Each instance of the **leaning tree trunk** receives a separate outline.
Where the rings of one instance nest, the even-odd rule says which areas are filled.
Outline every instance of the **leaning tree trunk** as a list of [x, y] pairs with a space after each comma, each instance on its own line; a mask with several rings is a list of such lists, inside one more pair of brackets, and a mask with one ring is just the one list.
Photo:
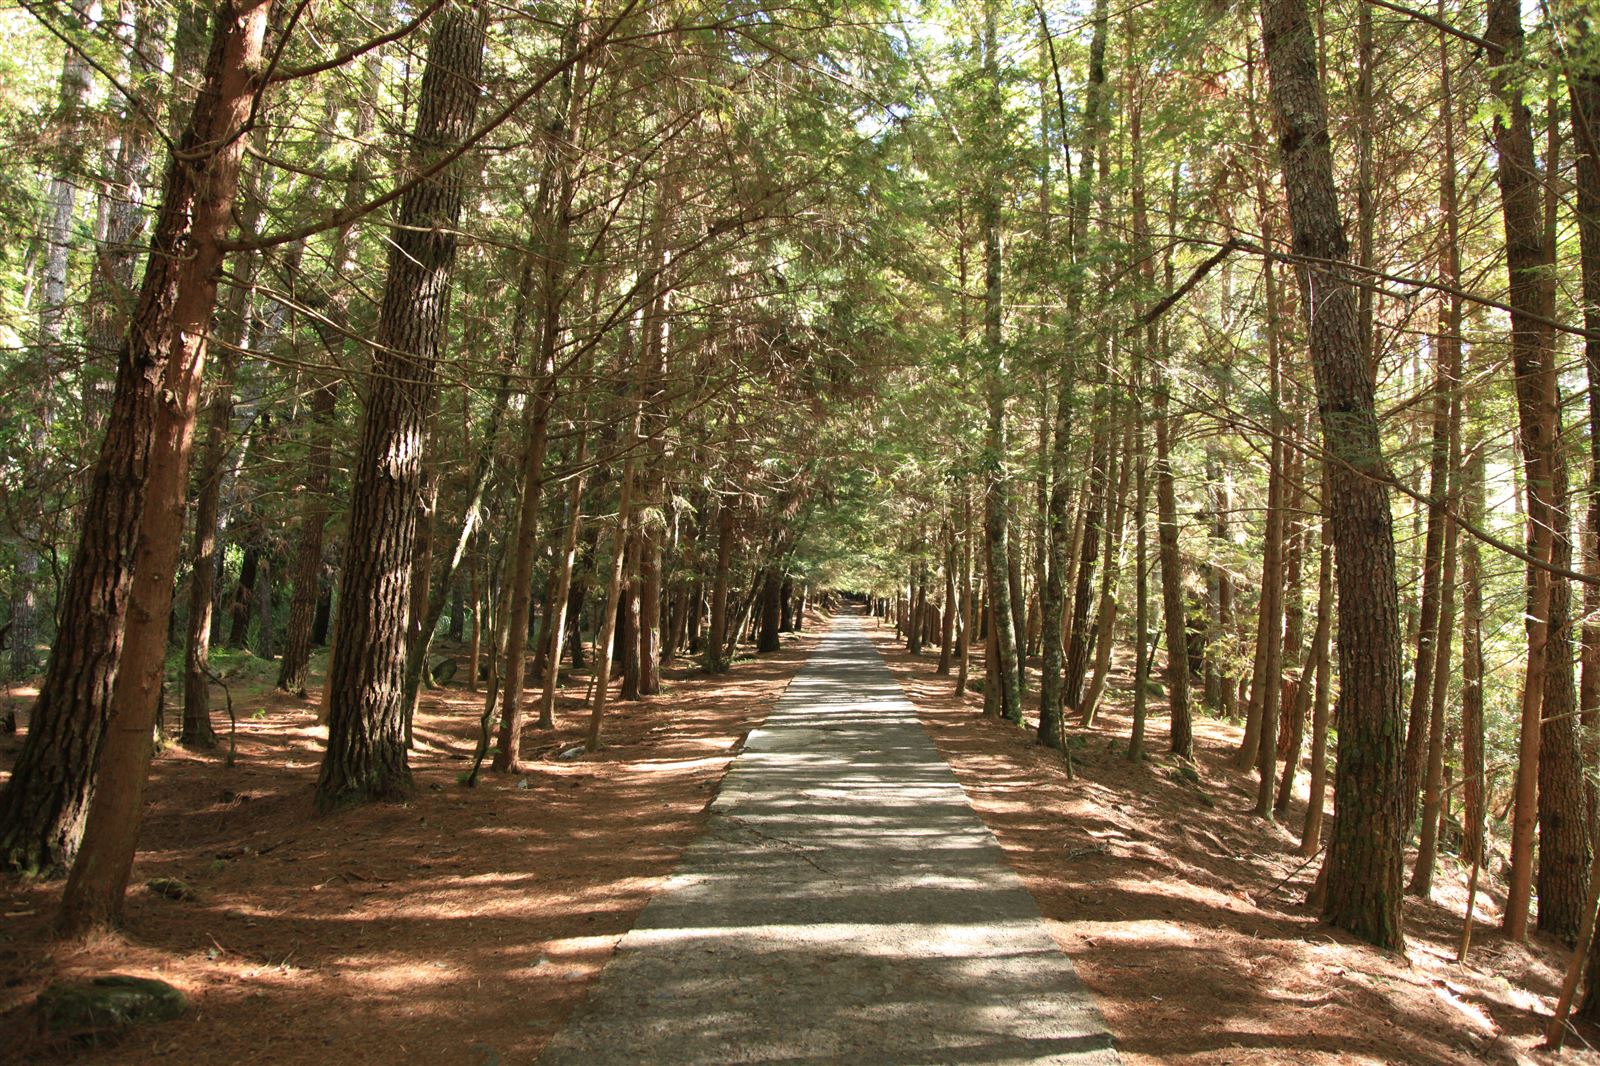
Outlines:
[[1400, 650], [1392, 519], [1385, 482], [1368, 474], [1384, 470], [1373, 383], [1363, 356], [1354, 287], [1348, 271], [1349, 248], [1339, 210], [1324, 95], [1318, 76], [1316, 37], [1303, 0], [1263, 0], [1263, 36], [1280, 136], [1279, 145], [1299, 280], [1319, 398], [1324, 441], [1333, 464], [1325, 506], [1337, 561], [1338, 646], [1341, 686], [1335, 796], [1337, 814], [1325, 864], [1324, 919], [1365, 940], [1394, 950], [1402, 947], [1401, 886], [1404, 829], [1400, 780], [1401, 761]]
[[[163, 575], [152, 570], [163, 550], [175, 553], [182, 531], [173, 531], [170, 545], [158, 546], [141, 529], [157, 456], [163, 461], [161, 489], [183, 472], [205, 348], [242, 149], [239, 133], [252, 94], [270, 0], [236, 6], [225, 2], [217, 9], [212, 48], [191, 118], [179, 142], [182, 154], [168, 163], [153, 244], [129, 332], [120, 350], [112, 405], [62, 603], [56, 640], [27, 737], [0, 798], [0, 862], [11, 869], [38, 872], [60, 869], [76, 852], [90, 800], [121, 658], [130, 646], [127, 627], [135, 554], [147, 571], [146, 589]], [[141, 642], [159, 636], [157, 667], [165, 645], [167, 612], [163, 609], [138, 620]], [[93, 879], [95, 901], [83, 900], [95, 917], [115, 906], [104, 878]], [[133, 755], [141, 776], [151, 730], [147, 721]], [[146, 614], [171, 594], [173, 573], [167, 568], [165, 593], [138, 604]], [[148, 668], [149, 647], [141, 645], [133, 676]], [[115, 835], [105, 843], [115, 852], [122, 844]], [[181, 513], [181, 480], [173, 510]]]
[[[406, 796], [412, 787], [404, 740], [403, 677], [417, 498], [422, 488], [424, 435], [455, 256], [465, 168], [458, 161], [414, 186], [403, 196], [389, 254], [388, 273], [376, 335], [368, 401], [355, 470], [349, 533], [327, 688], [329, 739], [317, 787], [316, 804], [324, 812], [345, 802]], [[473, 128], [482, 74], [487, 8], [475, 3], [448, 7], [437, 15], [419, 99], [412, 157], [417, 168], [461, 144]]]
[[[244, 147], [242, 133], [258, 93], [271, 0], [239, 3], [224, 0], [214, 15], [212, 41], [200, 92], [167, 171], [155, 238], [128, 338], [120, 354], [117, 388], [65, 606], [74, 625], [61, 627], [69, 655], [53, 654], [41, 702], [98, 682], [111, 690], [95, 791], [88, 807], [82, 844], [63, 896], [60, 925], [69, 936], [119, 920], [142, 817], [152, 733], [159, 702], [181, 534], [188, 467], [216, 292]], [[120, 646], [79, 615], [109, 606], [120, 608]], [[81, 700], [55, 704], [52, 711], [89, 710], [94, 704]], [[79, 721], [92, 727], [97, 718], [85, 714]]]

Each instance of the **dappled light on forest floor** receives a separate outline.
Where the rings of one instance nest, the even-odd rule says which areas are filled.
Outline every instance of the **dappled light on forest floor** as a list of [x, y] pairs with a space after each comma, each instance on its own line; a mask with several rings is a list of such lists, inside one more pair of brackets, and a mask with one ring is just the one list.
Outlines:
[[735, 762], [713, 806], [713, 819], [623, 941], [590, 998], [540, 1060], [548, 1066], [620, 1066], [699, 1063], [1070, 1062], [1108, 1066], [1116, 1061], [1109, 1032], [1015, 873], [1010, 868], [854, 619], [840, 621]]
[[[1248, 816], [1255, 780], [1228, 768], [1239, 727], [1207, 716], [1195, 719], [1198, 784], [1183, 779], [1166, 751], [1165, 705], [1152, 699], [1147, 761], [1136, 767], [1127, 761], [1129, 669], [1120, 664], [1095, 727], [1072, 730], [1077, 780], [1067, 780], [1063, 757], [1034, 743], [1033, 733], [982, 716], [982, 689], [956, 700], [953, 678], [936, 675], [934, 658], [908, 656], [890, 628], [878, 628], [876, 642], [978, 811], [996, 835], [1105, 1014], [1126, 1063], [1451, 1063], [1556, 1061], [1536, 1049], [1568, 954], [1555, 940], [1534, 933], [1528, 946], [1507, 942], [1496, 928], [1503, 896], [1480, 889], [1472, 952], [1465, 967], [1454, 962], [1466, 897], [1463, 871], [1452, 856], [1442, 856], [1432, 901], [1406, 900], [1407, 953], [1404, 959], [1372, 949], [1323, 924], [1301, 903], [1318, 870], [1295, 853], [1305, 798], [1304, 774], [1285, 821], [1271, 826]], [[1600, 1061], [1577, 1043], [1559, 1061]]]
[[[158, 977], [184, 989], [194, 1006], [185, 1017], [103, 1049], [51, 1048], [49, 1054], [87, 1063], [179, 1062], [204, 1066], [266, 1058], [283, 1063], [476, 1062], [491, 1050], [505, 1062], [526, 1062], [545, 1045], [705, 820], [707, 804], [742, 737], [764, 717], [816, 640], [811, 634], [789, 638], [781, 652], [738, 664], [724, 677], [708, 677], [684, 661], [666, 668], [662, 696], [611, 705], [604, 751], [575, 759], [554, 759], [582, 738], [586, 676], [572, 678], [557, 708], [558, 729], [526, 732], [520, 776], [483, 775], [474, 790], [456, 783], [475, 745], [481, 696], [453, 687], [425, 695], [418, 715], [414, 797], [406, 804], [366, 806], [315, 819], [310, 808], [325, 727], [315, 726], [316, 702], [268, 692], [239, 703], [238, 764], [225, 768], [221, 751], [201, 754], [170, 747], [153, 764], [150, 809], [128, 899], [127, 934], [70, 946], [48, 940], [61, 883], [0, 883], [0, 1012], [20, 1011], [52, 979], [113, 971]], [[198, 894], [191, 903], [164, 899], [143, 886], [156, 877], [180, 878]], [[7, 1039], [0, 1040], [0, 1060], [35, 1061], [38, 1051]], [[18, 742], [4, 739], [0, 766], [8, 766]], [[0, 1028], [19, 1033], [20, 1022], [0, 1016]]]

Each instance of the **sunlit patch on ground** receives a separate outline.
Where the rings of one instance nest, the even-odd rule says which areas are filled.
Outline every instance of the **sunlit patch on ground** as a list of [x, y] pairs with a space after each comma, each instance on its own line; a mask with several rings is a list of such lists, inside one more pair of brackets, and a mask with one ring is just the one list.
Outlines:
[[[1472, 956], [1464, 967], [1454, 961], [1466, 902], [1465, 873], [1451, 856], [1442, 857], [1431, 902], [1407, 899], [1407, 957], [1379, 953], [1327, 928], [1300, 904], [1318, 871], [1294, 852], [1306, 797], [1304, 772], [1284, 824], [1270, 826], [1248, 816], [1254, 780], [1227, 768], [1241, 730], [1222, 719], [1196, 719], [1197, 785], [1179, 780], [1166, 750], [1165, 706], [1152, 700], [1147, 762], [1136, 768], [1123, 757], [1130, 724], [1124, 701], [1132, 685], [1127, 662], [1115, 671], [1096, 727], [1073, 732], [1083, 740], [1074, 755], [1077, 780], [1068, 781], [1060, 755], [1033, 744], [1033, 733], [981, 717], [981, 690], [957, 701], [952, 678], [935, 675], [935, 656], [909, 657], [888, 628], [878, 628], [878, 645], [981, 816], [995, 833], [1095, 996], [1128, 1063], [1278, 1064], [1554, 1062], [1536, 1049], [1566, 961], [1565, 948], [1537, 934], [1528, 946], [1507, 943], [1495, 929], [1503, 900], [1496, 891], [1479, 892]], [[1600, 1062], [1600, 1056], [1570, 1042], [1560, 1062]]]
[[[585, 676], [567, 684], [554, 731], [528, 730], [523, 749], [527, 773], [503, 778], [488, 774], [470, 791], [455, 783], [474, 747], [482, 696], [453, 688], [425, 695], [417, 720], [416, 794], [407, 804], [364, 807], [319, 820], [310, 810], [325, 728], [315, 724], [317, 702], [264, 691], [244, 700], [236, 690], [238, 765], [225, 768], [221, 754], [165, 750], [154, 763], [147, 821], [128, 899], [128, 934], [80, 945], [54, 945], [47, 936], [61, 883], [0, 885], [0, 1034], [43, 985], [62, 976], [119, 972], [159, 976], [188, 992], [194, 1008], [183, 1018], [102, 1049], [52, 1049], [50, 1060], [111, 1064], [338, 1063], [471, 1062], [469, 1048], [488, 1048], [506, 1063], [530, 1061], [566, 1017], [686, 845], [698, 835], [718, 782], [741, 738], [765, 716], [813, 645], [814, 628], [776, 654], [738, 663], [727, 677], [709, 678], [682, 662], [667, 669], [664, 695], [641, 703], [613, 703], [602, 753], [568, 761], [552, 755], [581, 741]], [[175, 903], [143, 887], [153, 877], [178, 877], [197, 890], [195, 902]], [[33, 1053], [0, 1036], [0, 1061], [39, 1061]], [[9, 768], [21, 739], [0, 737], [0, 768]]]

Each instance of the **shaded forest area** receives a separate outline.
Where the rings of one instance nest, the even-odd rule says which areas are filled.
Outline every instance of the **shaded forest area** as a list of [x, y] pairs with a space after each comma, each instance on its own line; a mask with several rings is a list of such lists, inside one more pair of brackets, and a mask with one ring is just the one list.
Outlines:
[[[1027, 767], [1025, 792], [1070, 836], [1126, 804], [1150, 803], [1250, 868], [1174, 875], [1199, 900], [1210, 877], [1268, 879], [1280, 940], [1343, 944], [1340, 967], [1392, 981], [1398, 959], [1428, 957], [1473, 1056], [1511, 1058], [1600, 1022], [1600, 51], [1585, 3], [1306, 0], [923, 4], [625, 0], [560, 4], [25, 0], [0, 15], [0, 603], [5, 1002], [23, 1015], [45, 982], [131, 949], [151, 973], [195, 950], [239, 981], [241, 948], [161, 915], [211, 899], [258, 925], [269, 852], [307, 864], [361, 841], [265, 914], [315, 922], [330, 885], [393, 913], [427, 870], [443, 915], [479, 880], [493, 900], [550, 886], [539, 864], [639, 856], [627, 903], [597, 904], [614, 938], [696, 826], [696, 802], [798, 661], [806, 625], [847, 606], [876, 614], [935, 737], [968, 694], [1003, 735], [981, 766], [946, 750], [969, 786]], [[356, 953], [378, 932], [355, 929], [340, 973], [401, 996], [416, 964]], [[449, 868], [454, 833], [525, 849], [524, 869]], [[1399, 1029], [1425, 1029], [1399, 990], [1362, 1001]], [[1107, 869], [1086, 898], [1108, 914], [1139, 877]], [[297, 939], [247, 957], [292, 982]], [[596, 827], [562, 789], [605, 793]], [[1097, 994], [1116, 999], [1117, 970], [1084, 963]], [[215, 973], [198, 964], [180, 976], [205, 1003]], [[1021, 869], [1028, 850], [979, 802]], [[552, 917], [527, 942], [582, 937]], [[1089, 871], [1116, 844], [1063, 853]], [[1383, 1058], [1382, 1048], [1336, 1043], [1315, 1051]], [[1399, 1056], [1444, 1057], [1431, 1035]], [[610, 949], [590, 941], [576, 981]], [[1097, 946], [1057, 930], [1080, 960]]]

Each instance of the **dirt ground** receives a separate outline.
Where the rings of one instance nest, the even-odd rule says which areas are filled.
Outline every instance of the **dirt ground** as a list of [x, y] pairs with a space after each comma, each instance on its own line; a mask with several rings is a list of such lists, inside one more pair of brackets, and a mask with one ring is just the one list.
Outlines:
[[[583, 677], [567, 688], [554, 733], [529, 729], [523, 749], [531, 768], [520, 778], [484, 774], [475, 790], [455, 783], [473, 751], [480, 697], [454, 687], [425, 698], [419, 712], [415, 799], [403, 805], [374, 805], [316, 819], [310, 807], [325, 729], [315, 726], [316, 702], [275, 694], [240, 706], [238, 763], [227, 769], [221, 756], [168, 749], [154, 763], [150, 809], [128, 899], [126, 934], [75, 947], [51, 942], [48, 931], [62, 883], [0, 883], [0, 1060], [11, 1062], [136, 1063], [459, 1063], [476, 1066], [531, 1061], [568, 1014], [685, 846], [698, 835], [720, 779], [744, 735], [763, 718], [814, 644], [814, 628], [772, 655], [739, 663], [722, 679], [668, 667], [660, 697], [611, 705], [603, 752], [565, 761], [554, 754], [578, 743]], [[51, 980], [112, 972], [158, 977], [186, 991], [193, 1008], [180, 1020], [134, 1032], [111, 1047], [45, 1046], [27, 1039], [27, 1006]], [[147, 881], [177, 877], [196, 889], [195, 902], [177, 902], [152, 893]], [[10, 767], [21, 740], [3, 738], [0, 766]]]
[[[524, 777], [487, 776], [474, 791], [455, 784], [472, 751], [479, 697], [454, 687], [425, 698], [419, 718], [415, 800], [316, 818], [309, 812], [321, 741], [313, 702], [273, 694], [241, 703], [238, 766], [173, 747], [159, 757], [123, 935], [68, 947], [47, 936], [61, 884], [0, 881], [0, 1060], [35, 1063], [460, 1063], [477, 1066], [530, 1061], [566, 1017], [705, 818], [707, 805], [741, 739], [766, 713], [813, 645], [809, 634], [718, 679], [671, 669], [660, 698], [614, 706], [603, 753], [568, 761], [553, 756], [577, 742], [582, 678], [568, 691], [555, 733], [528, 732]], [[877, 644], [1090, 987], [1130, 1063], [1554, 1062], [1533, 1049], [1554, 996], [1565, 953], [1549, 940], [1514, 946], [1497, 934], [1499, 895], [1480, 896], [1473, 954], [1465, 967], [1453, 961], [1465, 900], [1462, 872], [1446, 857], [1431, 902], [1407, 901], [1407, 957], [1379, 953], [1327, 928], [1299, 905], [1317, 866], [1300, 869], [1291, 831], [1246, 817], [1248, 779], [1224, 766], [1238, 729], [1215, 719], [1197, 718], [1198, 784], [1182, 780], [1162, 753], [1167, 723], [1153, 700], [1151, 761], [1135, 768], [1120, 755], [1129, 724], [1115, 700], [1128, 678], [1114, 678], [1111, 705], [1076, 756], [1078, 779], [1068, 780], [1060, 756], [1031, 744], [1031, 735], [980, 716], [981, 695], [957, 701], [931, 656], [910, 659], [881, 628]], [[52, 979], [109, 972], [156, 976], [184, 989], [194, 1006], [185, 1017], [95, 1049], [25, 1041], [27, 1004]], [[154, 877], [179, 877], [196, 889], [195, 902], [173, 902], [144, 887]], [[1575, 1039], [1563, 1062], [1600, 1062]], [[20, 742], [0, 739], [0, 766], [8, 766]], [[1299, 826], [1298, 800], [1286, 825]]]
[[1465, 874], [1449, 855], [1441, 863], [1432, 901], [1406, 900], [1406, 957], [1374, 950], [1317, 921], [1301, 903], [1318, 870], [1294, 854], [1304, 809], [1305, 780], [1284, 824], [1271, 826], [1248, 816], [1255, 780], [1226, 766], [1242, 730], [1222, 720], [1196, 718], [1198, 784], [1180, 779], [1166, 750], [1165, 706], [1152, 698], [1147, 763], [1136, 767], [1124, 758], [1130, 721], [1116, 701], [1131, 691], [1131, 677], [1113, 675], [1108, 708], [1075, 754], [1076, 780], [1068, 780], [1062, 756], [1033, 744], [1033, 734], [981, 716], [981, 692], [955, 699], [952, 678], [935, 675], [936, 656], [909, 657], [890, 628], [878, 628], [875, 640], [977, 809], [1038, 901], [1055, 936], [1095, 995], [1129, 1064], [1600, 1062], [1584, 1041], [1600, 1045], [1600, 1034], [1585, 1030], [1560, 1056], [1536, 1051], [1569, 954], [1556, 941], [1536, 936], [1528, 946], [1509, 943], [1497, 931], [1503, 893], [1480, 890], [1472, 950], [1465, 966], [1454, 961], [1466, 903]]

